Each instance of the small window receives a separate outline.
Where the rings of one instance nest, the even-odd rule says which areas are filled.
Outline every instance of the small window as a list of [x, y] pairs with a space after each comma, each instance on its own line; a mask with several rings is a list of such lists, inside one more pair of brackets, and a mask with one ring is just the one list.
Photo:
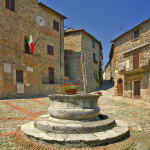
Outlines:
[[5, 8], [9, 9], [10, 10], [15, 12], [15, 0], [5, 0]]
[[58, 22], [54, 20], [53, 21], [53, 29], [59, 32], [59, 22]]
[[134, 39], [139, 39], [139, 30], [138, 30], [134, 32]]
[[54, 54], [53, 46], [49, 45], [47, 45], [47, 54], [51, 55], [55, 55]]
[[19, 70], [16, 70], [16, 82], [23, 83], [23, 71]]
[[95, 48], [95, 40], [93, 40], [93, 46], [91, 47]]
[[28, 42], [29, 37], [27, 36], [24, 37], [24, 41], [25, 45], [24, 43], [25, 49], [25, 53], [30, 54], [30, 48]]
[[98, 79], [98, 76], [96, 71], [93, 72], [94, 78], [94, 79]]
[[93, 54], [93, 62], [97, 61], [96, 60], [96, 56], [94, 52]]
[[54, 84], [54, 69], [53, 68], [49, 68], [49, 84]]

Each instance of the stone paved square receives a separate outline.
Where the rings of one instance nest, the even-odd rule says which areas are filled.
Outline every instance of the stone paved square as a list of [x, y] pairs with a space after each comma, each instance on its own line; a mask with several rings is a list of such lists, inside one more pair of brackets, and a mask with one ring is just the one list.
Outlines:
[[[126, 98], [122, 98], [117, 96], [113, 96], [104, 94], [99, 99], [99, 107], [101, 107], [101, 112], [102, 114], [106, 114], [115, 118], [115, 119], [119, 119], [123, 121], [128, 123], [131, 132], [131, 136], [128, 138], [122, 141], [106, 145], [107, 146], [102, 146], [99, 148], [104, 149], [117, 149], [115, 150], [122, 149], [129, 149], [140, 150], [138, 149], [146, 150], [150, 149], [150, 120], [149, 122], [150, 114], [150, 104], [148, 103], [144, 103], [140, 101]], [[46, 114], [49, 106], [49, 99], [48, 97], [44, 98], [25, 99], [15, 100], [1, 100], [0, 103], [0, 142], [0, 149], [14, 150], [14, 149], [18, 150], [22, 148], [21, 147], [19, 148], [16, 144], [15, 146], [15, 142], [13, 139], [21, 125], [25, 123], [35, 119], [38, 116], [42, 114]], [[133, 134], [134, 136], [136, 138], [133, 138]], [[34, 148], [37, 149], [39, 148]]]

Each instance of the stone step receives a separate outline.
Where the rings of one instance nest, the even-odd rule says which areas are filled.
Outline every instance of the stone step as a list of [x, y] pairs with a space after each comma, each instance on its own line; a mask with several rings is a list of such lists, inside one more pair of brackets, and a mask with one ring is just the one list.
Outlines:
[[115, 120], [112, 118], [105, 115], [103, 115], [103, 120], [99, 118], [98, 118], [94, 120], [79, 121], [77, 120], [71, 121], [73, 120], [65, 120], [61, 119], [53, 118], [48, 115], [45, 115], [38, 117], [34, 122], [35, 127], [40, 130], [48, 132], [71, 133], [89, 133], [99, 131], [104, 131], [113, 128], [115, 125]]
[[25, 124], [21, 126], [22, 133], [26, 135], [29, 138], [37, 142], [39, 142], [43, 144], [51, 144], [52, 146], [59, 147], [72, 147], [70, 148], [77, 147], [90, 147], [102, 145], [106, 143], [109, 143], [118, 140], [127, 134], [128, 130], [128, 125], [118, 120], [116, 120], [116, 124], [117, 123], [115, 127], [109, 130], [105, 131], [89, 133], [74, 134], [56, 133], [48, 133], [40, 130], [34, 127], [34, 123], [33, 121]]

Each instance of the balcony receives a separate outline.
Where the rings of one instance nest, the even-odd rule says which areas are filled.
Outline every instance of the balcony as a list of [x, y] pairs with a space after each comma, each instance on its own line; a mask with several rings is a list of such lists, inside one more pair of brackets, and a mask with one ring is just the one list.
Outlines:
[[137, 69], [127, 70], [125, 65], [123, 68], [119, 70], [119, 74], [123, 75], [127, 75], [139, 73], [143, 72], [148, 71], [150, 70], [150, 63], [149, 62], [144, 64], [139, 68]]

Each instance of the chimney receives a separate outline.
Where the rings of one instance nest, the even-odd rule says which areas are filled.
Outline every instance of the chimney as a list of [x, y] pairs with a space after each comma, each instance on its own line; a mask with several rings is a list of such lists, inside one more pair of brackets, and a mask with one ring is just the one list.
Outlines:
[[70, 27], [69, 26], [68, 31], [71, 31], [75, 29], [71, 27]]

